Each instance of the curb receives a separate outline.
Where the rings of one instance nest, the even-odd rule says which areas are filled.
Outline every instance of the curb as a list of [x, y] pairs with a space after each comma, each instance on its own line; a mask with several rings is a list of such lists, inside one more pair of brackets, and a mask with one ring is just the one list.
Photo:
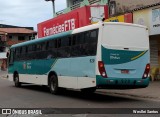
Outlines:
[[97, 91], [95, 92], [106, 94], [117, 95], [122, 96], [126, 96], [140, 98], [151, 99], [160, 100], [160, 98], [158, 97], [149, 96], [141, 95], [131, 94], [127, 93], [129, 94], [125, 93], [123, 93], [119, 92], [121, 93], [113, 92], [101, 91]]
[[0, 78], [5, 79], [7, 79], [7, 76], [0, 76]]

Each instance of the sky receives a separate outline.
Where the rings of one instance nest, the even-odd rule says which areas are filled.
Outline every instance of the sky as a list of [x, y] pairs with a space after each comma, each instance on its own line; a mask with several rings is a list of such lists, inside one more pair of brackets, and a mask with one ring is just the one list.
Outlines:
[[[44, 0], [0, 0], [0, 24], [3, 24], [12, 25], [26, 27], [24, 26], [30, 27], [34, 27], [34, 30], [37, 31], [37, 24], [44, 21], [52, 18], [53, 17], [52, 6], [52, 2], [47, 2]], [[66, 8], [66, 0], [55, 0], [55, 8], [56, 12], [62, 10]]]

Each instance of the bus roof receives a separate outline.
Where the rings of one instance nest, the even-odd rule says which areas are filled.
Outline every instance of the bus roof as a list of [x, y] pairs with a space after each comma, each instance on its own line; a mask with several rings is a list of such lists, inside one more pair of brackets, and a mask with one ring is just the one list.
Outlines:
[[120, 25], [131, 26], [143, 28], [147, 28], [147, 27], [143, 25], [130, 23], [120, 22], [104, 22], [104, 25]]
[[33, 40], [31, 40], [17, 44], [11, 46], [10, 48], [14, 48], [28, 45], [36, 43], [39, 43], [47, 41], [54, 39], [60, 38], [64, 36], [68, 36], [72, 34], [72, 33], [75, 34], [76, 33], [85, 31], [94, 29], [99, 27], [99, 25], [98, 24], [95, 24], [91, 25], [79, 28], [65, 32], [60, 33], [53, 35], [41, 38]]
[[47, 41], [58, 38], [65, 36], [67, 36], [71, 34], [72, 30], [65, 32], [53, 35], [41, 38], [37, 39], [31, 40], [17, 44], [11, 46], [11, 48], [14, 48], [28, 45], [35, 43], [39, 43]]
[[35, 43], [40, 43], [45, 41], [49, 41], [50, 40], [59, 38], [65, 36], [69, 36], [69, 35], [85, 31], [94, 29], [98, 28], [103, 25], [120, 25], [133, 26], [142, 28], [146, 28], [148, 27], [136, 24], [129, 23], [117, 22], [101, 22], [99, 23], [98, 23], [82, 27], [72, 30], [65, 32], [60, 33], [53, 35], [45, 37], [38, 39], [28, 41], [17, 44], [11, 46], [11, 48], [13, 48], [29, 45]]

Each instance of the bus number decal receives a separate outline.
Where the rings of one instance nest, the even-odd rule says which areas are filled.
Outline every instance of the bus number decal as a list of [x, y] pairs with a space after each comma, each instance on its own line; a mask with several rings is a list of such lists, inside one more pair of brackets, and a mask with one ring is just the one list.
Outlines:
[[31, 63], [28, 63], [24, 62], [23, 65], [23, 69], [31, 69]]
[[94, 59], [90, 59], [90, 63], [94, 63], [96, 61]]

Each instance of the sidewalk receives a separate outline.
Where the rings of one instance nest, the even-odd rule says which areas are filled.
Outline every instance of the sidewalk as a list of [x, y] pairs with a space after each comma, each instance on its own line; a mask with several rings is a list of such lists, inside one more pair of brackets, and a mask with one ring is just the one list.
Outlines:
[[122, 95], [134, 97], [145, 98], [160, 100], [160, 81], [152, 81], [154, 82], [150, 82], [149, 86], [147, 88], [137, 89], [122, 90], [118, 90], [102, 89], [98, 89], [97, 91], [102, 93], [109, 94]]
[[0, 78], [7, 78], [7, 71], [0, 71]]

